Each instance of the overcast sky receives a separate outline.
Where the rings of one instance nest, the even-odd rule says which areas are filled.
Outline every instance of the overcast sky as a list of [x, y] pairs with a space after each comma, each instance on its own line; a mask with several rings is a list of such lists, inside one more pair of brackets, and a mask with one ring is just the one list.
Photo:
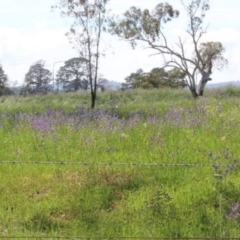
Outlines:
[[[65, 35], [72, 21], [61, 18], [57, 12], [51, 12], [51, 6], [57, 4], [59, 0], [0, 0], [0, 61], [11, 82], [15, 82], [22, 83], [25, 75], [29, 69], [30, 65], [39, 60], [45, 60], [47, 68], [51, 71], [57, 72], [58, 68], [68, 59], [77, 56], [77, 52], [73, 50]], [[216, 71], [213, 73], [212, 77], [215, 82], [235, 81], [240, 79], [240, 16], [239, 12], [240, 8], [240, 1], [234, 0], [210, 0], [210, 4], [211, 8], [206, 19], [206, 23], [209, 23], [208, 31], [204, 40], [209, 41], [221, 41], [226, 49], [225, 56], [229, 62], [228, 67], [220, 72]], [[162, 61], [160, 56], [150, 57], [151, 52], [139, 46], [136, 50], [132, 50], [128, 43], [124, 42], [112, 37], [103, 38], [103, 45], [107, 47], [106, 57], [101, 59], [100, 68], [100, 73], [109, 80], [123, 82], [125, 77], [141, 68], [145, 71], [149, 71], [153, 68], [157, 67], [161, 67]], [[120, 14], [132, 6], [143, 8], [153, 9], [159, 2], [166, 2], [166, 0], [111, 0], [109, 5], [113, 13]], [[183, 36], [186, 29], [186, 15], [181, 5], [180, 0], [168, 0], [167, 2], [173, 5], [176, 9], [180, 10], [180, 17], [171, 22], [167, 28], [168, 32], [172, 38], [177, 40], [179, 36]]]

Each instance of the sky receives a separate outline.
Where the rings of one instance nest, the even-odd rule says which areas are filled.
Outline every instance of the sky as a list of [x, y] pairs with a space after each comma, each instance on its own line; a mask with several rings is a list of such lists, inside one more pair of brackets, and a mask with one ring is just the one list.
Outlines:
[[[0, 0], [0, 63], [8, 76], [10, 84], [15, 84], [22, 85], [25, 75], [28, 71], [30, 66], [39, 60], [44, 60], [48, 69], [55, 74], [65, 61], [73, 57], [77, 57], [78, 53], [72, 47], [65, 34], [69, 29], [71, 25], [71, 20], [66, 18], [62, 18], [57, 11], [51, 11], [51, 6], [58, 4], [59, 0]], [[240, 1], [234, 0], [210, 0], [210, 9], [207, 14], [205, 21], [208, 26], [207, 32], [202, 39], [205, 41], [220, 41], [226, 49], [224, 56], [229, 61], [228, 66], [221, 71], [213, 71], [212, 78], [214, 82], [224, 82], [240, 80], [240, 16], [239, 12], [240, 8]], [[100, 74], [106, 79], [119, 82], [123, 82], [126, 77], [140, 68], [147, 72], [156, 67], [161, 67], [163, 63], [160, 55], [151, 56], [154, 52], [139, 44], [134, 51], [131, 47], [129, 43], [112, 36], [105, 36], [102, 40], [102, 45], [106, 51], [106, 56], [100, 59]], [[110, 0], [109, 7], [114, 14], [122, 14], [132, 6], [134, 6], [144, 9], [152, 9], [160, 2], [167, 2], [180, 11], [179, 18], [166, 25], [166, 31], [173, 43], [177, 41], [179, 36], [184, 37], [186, 33], [187, 23], [187, 18], [180, 0]], [[190, 0], [183, 0], [187, 3]]]

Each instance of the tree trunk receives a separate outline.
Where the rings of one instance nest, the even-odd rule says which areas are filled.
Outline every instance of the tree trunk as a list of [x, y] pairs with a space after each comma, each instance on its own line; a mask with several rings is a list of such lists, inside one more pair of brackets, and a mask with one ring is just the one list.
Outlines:
[[207, 83], [207, 81], [205, 81], [202, 79], [199, 83], [198, 89], [197, 92], [199, 96], [203, 96], [204, 90]]
[[95, 106], [96, 96], [96, 92], [95, 91], [91, 91], [91, 107], [93, 110]]
[[212, 73], [209, 73], [203, 72], [201, 81], [199, 83], [197, 91], [198, 96], [203, 96], [203, 95], [207, 82], [212, 80], [213, 79], [209, 78], [211, 74]]
[[198, 98], [198, 94], [195, 88], [190, 88], [190, 90], [194, 99]]

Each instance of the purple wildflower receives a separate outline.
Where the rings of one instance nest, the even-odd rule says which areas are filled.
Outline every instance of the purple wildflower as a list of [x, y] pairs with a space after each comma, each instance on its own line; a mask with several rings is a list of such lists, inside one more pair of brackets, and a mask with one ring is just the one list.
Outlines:
[[46, 117], [38, 116], [33, 120], [32, 127], [34, 129], [45, 133], [50, 132], [54, 131], [53, 130], [53, 126], [52, 128], [51, 123]]
[[233, 203], [231, 208], [231, 212], [227, 215], [226, 214], [226, 218], [233, 219], [231, 220], [236, 221], [240, 216], [239, 207], [239, 203]]
[[232, 211], [234, 212], [238, 210], [239, 204], [240, 203], [233, 203], [232, 206]]
[[213, 163], [213, 166], [216, 170], [219, 169], [220, 165], [219, 167], [219, 164], [215, 163], [214, 165]]

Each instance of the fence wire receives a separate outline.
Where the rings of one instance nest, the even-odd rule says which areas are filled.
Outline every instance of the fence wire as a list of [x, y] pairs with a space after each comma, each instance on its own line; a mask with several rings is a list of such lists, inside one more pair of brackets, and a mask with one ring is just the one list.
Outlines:
[[43, 239], [69, 239], [73, 240], [84, 239], [125, 239], [140, 239], [165, 240], [240, 240], [240, 237], [236, 238], [218, 237], [212, 238], [194, 237], [190, 238], [184, 237], [177, 238], [179, 237], [129, 237], [119, 237], [115, 236], [109, 237], [91, 236], [80, 236], [74, 237], [68, 236], [70, 237], [62, 236], [0, 236], [0, 239]]
[[[68, 161], [0, 161], [0, 164], [4, 165], [5, 164], [9, 164], [16, 165], [14, 164], [23, 165], [83, 165], [88, 166], [92, 165], [111, 166], [115, 166], [113, 165], [120, 166], [124, 165], [129, 166], [146, 166], [173, 167], [214, 167], [214, 164], [209, 164], [189, 163], [151, 163], [127, 162], [86, 162], [78, 161], [74, 162]], [[230, 165], [231, 164], [218, 164], [218, 167], [226, 167]], [[240, 164], [234, 164], [234, 168], [240, 166]]]

